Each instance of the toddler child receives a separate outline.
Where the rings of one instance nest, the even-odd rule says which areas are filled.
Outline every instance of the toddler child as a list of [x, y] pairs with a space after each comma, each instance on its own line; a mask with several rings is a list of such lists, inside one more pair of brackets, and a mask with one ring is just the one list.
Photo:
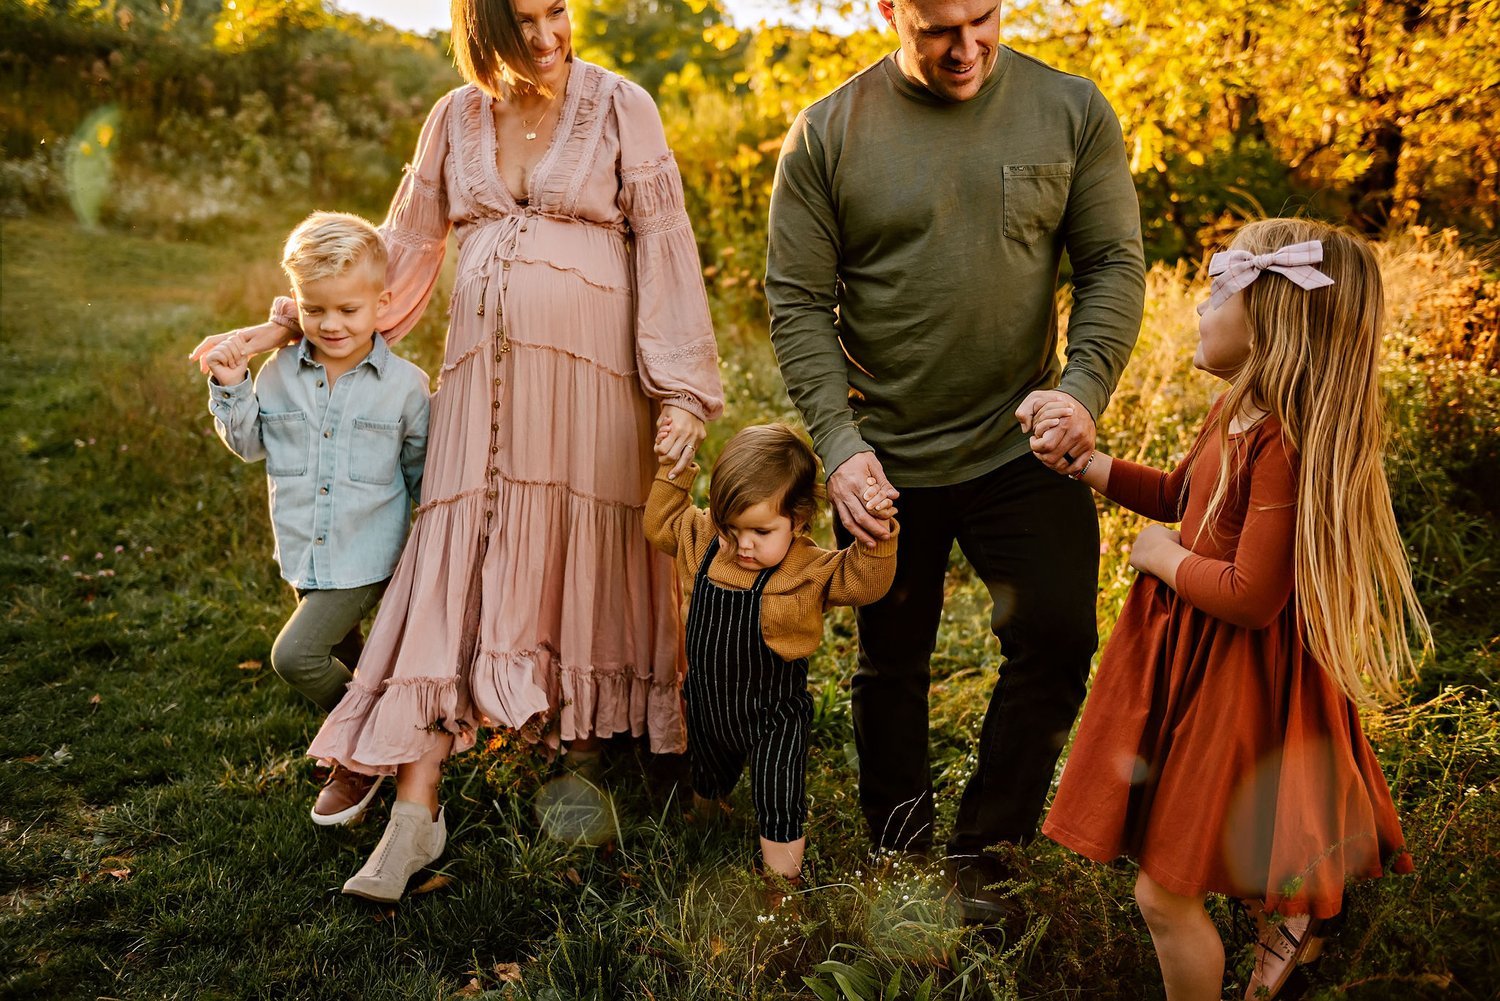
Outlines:
[[[428, 378], [420, 368], [393, 354], [376, 329], [392, 295], [385, 287], [386, 248], [372, 225], [355, 215], [320, 212], [307, 217], [288, 237], [281, 264], [291, 283], [304, 336], [299, 343], [279, 349], [260, 370], [253, 385], [248, 377], [249, 350], [238, 336], [230, 335], [203, 358], [210, 372], [210, 408], [218, 434], [230, 450], [247, 462], [265, 458], [276, 557], [283, 577], [295, 588], [298, 604], [271, 648], [272, 667], [282, 679], [328, 712], [340, 701], [362, 648], [360, 621], [376, 605], [397, 561], [420, 486], [428, 425]], [[335, 765], [311, 812], [315, 824], [334, 825], [352, 822], [372, 799], [380, 780]]]
[[[775, 424], [743, 428], [727, 442], [711, 475], [708, 511], [692, 506], [688, 491], [696, 473], [673, 478], [670, 457], [664, 457], [647, 502], [644, 529], [654, 546], [673, 557], [687, 599], [686, 638], [688, 669], [683, 690], [686, 705], [691, 778], [697, 809], [709, 809], [732, 790], [748, 759], [761, 853], [769, 884], [777, 877], [799, 886], [805, 843], [805, 772], [812, 703], [807, 690], [808, 657], [822, 640], [822, 615], [829, 606], [866, 604], [882, 598], [894, 578], [896, 534], [870, 548], [855, 544], [838, 552], [819, 548], [806, 533], [818, 503], [817, 457], [791, 427]], [[890, 519], [896, 512], [890, 500], [872, 490], [865, 500], [874, 514]]]
[[[1224, 965], [1223, 944], [1203, 904], [1209, 891], [1243, 898], [1258, 924], [1257, 956], [1246, 999], [1273, 998], [1293, 969], [1318, 949], [1318, 924], [1340, 911], [1345, 880], [1412, 870], [1386, 780], [1360, 726], [1354, 700], [1390, 694], [1415, 666], [1410, 639], [1430, 644], [1425, 618], [1417, 603], [1382, 464], [1383, 430], [1378, 364], [1384, 305], [1380, 272], [1371, 247], [1350, 233], [1311, 221], [1272, 219], [1248, 224], [1209, 265], [1213, 286], [1201, 312], [1195, 366], [1228, 381], [1185, 460], [1169, 474], [1095, 452], [1061, 469], [1148, 519], [1181, 523], [1180, 532], [1150, 524], [1130, 550], [1137, 577], [1103, 656], [1043, 833], [1101, 863], [1125, 854], [1140, 863], [1135, 892], [1156, 949], [1169, 1001], [1219, 999]], [[1049, 403], [1030, 421], [1034, 447], [1043, 447], [1062, 408]]]

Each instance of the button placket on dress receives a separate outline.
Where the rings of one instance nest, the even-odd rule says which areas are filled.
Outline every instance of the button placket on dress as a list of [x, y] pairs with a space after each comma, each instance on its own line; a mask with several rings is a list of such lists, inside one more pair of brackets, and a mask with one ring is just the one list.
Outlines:
[[[503, 386], [502, 370], [511, 349], [504, 309], [512, 264], [518, 246], [520, 233], [525, 224], [517, 226], [515, 216], [510, 218], [511, 234], [503, 249], [497, 250], [495, 259], [501, 263], [500, 284], [495, 304], [495, 324], [492, 336], [494, 365], [491, 386], [491, 419], [486, 466], [484, 517], [485, 525], [482, 546], [487, 549], [496, 515], [498, 495], [501, 397]], [[477, 314], [485, 316], [484, 300], [485, 296], [482, 290]], [[483, 289], [487, 291], [489, 276], [485, 277]]]

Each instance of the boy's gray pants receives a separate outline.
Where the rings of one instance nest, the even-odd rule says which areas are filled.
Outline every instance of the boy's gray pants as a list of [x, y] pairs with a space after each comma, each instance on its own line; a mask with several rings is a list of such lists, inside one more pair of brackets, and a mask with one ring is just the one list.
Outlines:
[[283, 680], [321, 707], [326, 712], [335, 707], [342, 698], [362, 649], [361, 621], [379, 601], [388, 581], [347, 589], [297, 590], [298, 605], [275, 640], [271, 653], [272, 668]]

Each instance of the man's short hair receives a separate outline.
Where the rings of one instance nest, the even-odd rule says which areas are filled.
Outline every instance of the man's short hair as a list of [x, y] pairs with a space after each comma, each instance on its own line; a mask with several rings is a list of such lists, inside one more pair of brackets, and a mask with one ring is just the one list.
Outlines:
[[385, 244], [373, 225], [360, 216], [338, 212], [315, 212], [302, 221], [290, 234], [285, 245], [281, 265], [293, 285], [341, 276], [351, 268], [360, 265], [368, 266], [375, 280], [383, 285], [388, 256]]

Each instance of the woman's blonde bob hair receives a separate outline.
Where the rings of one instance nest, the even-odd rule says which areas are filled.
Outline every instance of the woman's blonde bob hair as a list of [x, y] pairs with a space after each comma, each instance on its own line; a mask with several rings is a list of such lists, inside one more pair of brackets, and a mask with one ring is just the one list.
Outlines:
[[[1385, 309], [1380, 265], [1369, 243], [1349, 231], [1308, 219], [1268, 219], [1247, 224], [1234, 237], [1230, 246], [1254, 254], [1270, 253], [1292, 244], [1321, 240], [1324, 258], [1318, 268], [1335, 282], [1333, 286], [1306, 291], [1284, 276], [1267, 270], [1241, 292], [1250, 344], [1248, 358], [1232, 378], [1204, 433], [1218, 435], [1221, 456], [1233, 457], [1228, 425], [1236, 414], [1266, 413], [1278, 419], [1288, 446], [1298, 454], [1294, 595], [1308, 650], [1343, 691], [1358, 702], [1398, 697], [1400, 680], [1417, 672], [1413, 644], [1425, 651], [1431, 648], [1430, 628], [1414, 592], [1406, 550], [1399, 534], [1383, 465], [1385, 432], [1379, 368]], [[1222, 461], [1203, 523], [1208, 532], [1228, 493], [1233, 461]]]
[[530, 87], [546, 98], [554, 97], [553, 91], [542, 83], [540, 73], [511, 0], [451, 0], [451, 42], [455, 64], [463, 78], [494, 97], [505, 98], [518, 86]]
[[730, 520], [758, 503], [768, 502], [791, 520], [794, 530], [804, 531], [816, 513], [823, 491], [818, 479], [818, 461], [810, 446], [795, 430], [784, 424], [750, 425], [736, 433], [724, 447], [714, 467], [709, 488], [709, 515], [720, 535], [728, 536]]

